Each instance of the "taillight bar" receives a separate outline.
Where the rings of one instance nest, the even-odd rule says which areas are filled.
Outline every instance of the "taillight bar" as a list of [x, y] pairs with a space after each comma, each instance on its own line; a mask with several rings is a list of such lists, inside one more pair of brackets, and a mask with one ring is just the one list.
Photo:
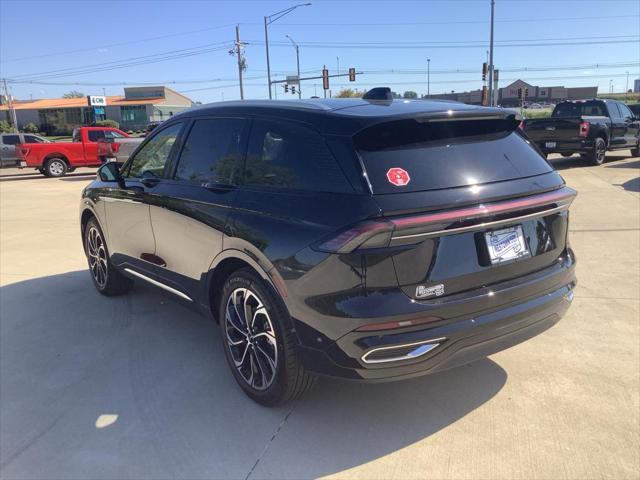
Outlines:
[[535, 208], [553, 204], [570, 204], [577, 193], [571, 188], [565, 187], [558, 190], [543, 194], [511, 200], [487, 204], [482, 204], [475, 206], [466, 208], [450, 210], [443, 212], [419, 215], [407, 217], [389, 219], [396, 229], [405, 229], [430, 225], [437, 225], [458, 222], [512, 212], [514, 211]]
[[[332, 253], [350, 253], [357, 249], [373, 249], [414, 243], [428, 237], [448, 235], [484, 228], [494, 227], [516, 221], [548, 215], [567, 209], [577, 194], [572, 188], [564, 187], [552, 192], [520, 198], [431, 213], [400, 217], [381, 218], [356, 224], [339, 233], [312, 246], [314, 250]], [[491, 220], [492, 217], [520, 211], [528, 211], [505, 219]], [[455, 226], [461, 222], [473, 222], [470, 225]], [[539, 209], [534, 212], [528, 212], [533, 209]]]

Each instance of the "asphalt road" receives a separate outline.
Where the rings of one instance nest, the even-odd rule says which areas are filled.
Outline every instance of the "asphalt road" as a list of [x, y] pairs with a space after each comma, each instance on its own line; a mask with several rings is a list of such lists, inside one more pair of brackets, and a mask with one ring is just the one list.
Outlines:
[[130, 295], [111, 300], [94, 292], [82, 252], [77, 213], [80, 190], [92, 178], [81, 170], [64, 179], [49, 179], [12, 170], [0, 170], [0, 474], [1, 479], [35, 478], [95, 479], [234, 478], [441, 478], [527, 479], [638, 478], [640, 470], [640, 159], [614, 153], [603, 167], [589, 167], [576, 158], [553, 161], [569, 184], [580, 192], [571, 212], [571, 243], [577, 254], [579, 283], [571, 311], [557, 326], [532, 340], [477, 363], [435, 375], [398, 383], [367, 385], [322, 379], [311, 393], [291, 406], [273, 409], [259, 407], [244, 396], [226, 368], [217, 327], [173, 301], [169, 294], [139, 283]]

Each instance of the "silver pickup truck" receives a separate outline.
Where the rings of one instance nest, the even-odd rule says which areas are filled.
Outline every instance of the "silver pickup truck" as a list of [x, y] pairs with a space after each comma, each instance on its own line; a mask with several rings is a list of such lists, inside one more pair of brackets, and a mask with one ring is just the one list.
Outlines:
[[128, 137], [126, 138], [109, 138], [101, 139], [98, 143], [98, 155], [103, 163], [108, 162], [113, 162], [124, 163], [145, 138], [143, 137]]

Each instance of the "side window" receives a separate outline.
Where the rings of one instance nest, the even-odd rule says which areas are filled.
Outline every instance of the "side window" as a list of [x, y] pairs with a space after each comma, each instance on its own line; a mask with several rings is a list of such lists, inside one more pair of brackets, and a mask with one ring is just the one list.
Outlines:
[[351, 188], [335, 159], [327, 147], [323, 138], [316, 131], [298, 124], [271, 120], [255, 119], [252, 127], [245, 171], [245, 185], [270, 186], [328, 192], [352, 192]]
[[88, 132], [88, 140], [91, 142], [96, 142], [100, 140], [105, 138], [105, 132], [101, 130], [92, 130]]
[[607, 108], [609, 112], [611, 118], [615, 118], [617, 119], [621, 118], [621, 115], [617, 104], [613, 102], [607, 102]]
[[159, 132], [147, 141], [147, 142], [136, 154], [131, 160], [126, 170], [125, 176], [129, 178], [161, 177], [163, 173], [165, 165], [170, 155], [173, 146], [182, 127], [182, 123], [176, 123]]
[[81, 137], [80, 130], [78, 129], [74, 129], [72, 135], [72, 142], [81, 142]]
[[43, 143], [43, 141], [41, 138], [33, 136], [34, 135], [24, 135], [25, 143]]
[[211, 182], [232, 183], [234, 171], [243, 155], [244, 131], [248, 123], [246, 120], [233, 118], [196, 120], [184, 144], [176, 170], [175, 179], [198, 182]]
[[104, 131], [103, 133], [105, 138], [111, 139], [120, 138], [124, 138], [124, 136], [116, 131]]
[[618, 104], [618, 106], [621, 112], [622, 116], [625, 120], [633, 118], [633, 114], [629, 108], [624, 104]]
[[18, 135], [4, 135], [2, 138], [2, 143], [6, 145], [15, 145], [21, 142]]

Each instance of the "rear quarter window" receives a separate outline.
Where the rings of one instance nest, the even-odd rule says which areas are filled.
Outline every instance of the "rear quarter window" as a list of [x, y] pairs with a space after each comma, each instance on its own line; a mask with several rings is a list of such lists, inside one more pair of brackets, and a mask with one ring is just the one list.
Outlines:
[[301, 124], [279, 120], [255, 119], [252, 124], [243, 180], [246, 185], [324, 192], [352, 193], [353, 190], [326, 144], [325, 139], [316, 131]]
[[[538, 175], [550, 172], [552, 168], [516, 130], [517, 124], [513, 119], [483, 119], [439, 122], [420, 122], [416, 120], [405, 120], [386, 123], [369, 128], [354, 137], [354, 145], [364, 163], [374, 194], [397, 193], [453, 188], [510, 180]], [[400, 172], [404, 181], [393, 183], [393, 176]]]

